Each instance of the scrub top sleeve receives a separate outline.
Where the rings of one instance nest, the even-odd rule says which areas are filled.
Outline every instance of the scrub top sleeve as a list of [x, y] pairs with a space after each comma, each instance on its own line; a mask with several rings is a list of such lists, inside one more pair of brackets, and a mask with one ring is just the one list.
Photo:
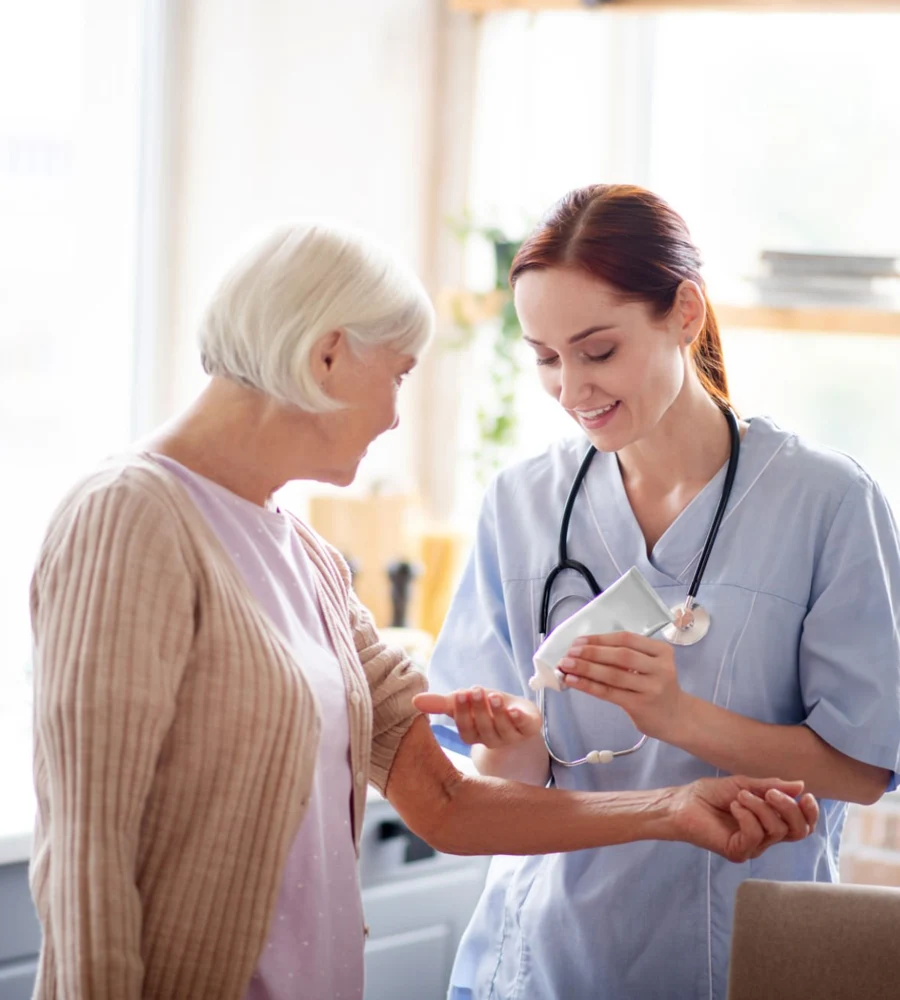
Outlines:
[[[487, 492], [480, 514], [473, 549], [433, 651], [428, 668], [429, 689], [434, 692], [447, 693], [456, 689], [478, 685], [523, 695], [522, 684], [515, 667], [499, 564], [496, 524], [496, 483]], [[432, 726], [436, 739], [447, 749], [469, 756], [471, 748], [459, 738], [454, 721], [448, 716], [433, 716]]]
[[836, 749], [853, 758], [895, 772], [887, 789], [896, 789], [900, 758], [900, 550], [897, 528], [889, 506], [877, 485], [862, 472], [844, 497], [829, 531], [815, 571], [809, 610], [804, 621], [799, 654], [800, 683], [807, 716], [805, 724]]

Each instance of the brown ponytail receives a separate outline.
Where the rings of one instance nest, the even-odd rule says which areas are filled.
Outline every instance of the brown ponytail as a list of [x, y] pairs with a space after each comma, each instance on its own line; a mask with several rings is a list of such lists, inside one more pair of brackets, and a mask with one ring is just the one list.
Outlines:
[[717, 319], [705, 290], [703, 291], [706, 309], [706, 321], [700, 334], [692, 346], [692, 358], [700, 381], [707, 393], [721, 406], [731, 406], [722, 348]]
[[721, 405], [730, 405], [726, 374], [718, 325], [700, 273], [701, 260], [684, 221], [664, 200], [646, 190], [632, 185], [593, 185], [572, 191], [559, 200], [531, 235], [524, 241], [512, 263], [509, 278], [511, 286], [526, 270], [553, 267], [578, 268], [618, 289], [626, 299], [646, 302], [658, 317], [671, 311], [678, 288], [685, 279], [695, 282], [703, 292], [706, 305], [706, 323], [693, 346], [692, 356], [699, 379], [710, 396]]

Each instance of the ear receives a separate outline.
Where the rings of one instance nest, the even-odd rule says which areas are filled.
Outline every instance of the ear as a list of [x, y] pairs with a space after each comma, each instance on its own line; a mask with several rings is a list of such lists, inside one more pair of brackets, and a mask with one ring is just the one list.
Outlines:
[[309, 361], [310, 369], [316, 382], [321, 386], [326, 382], [333, 373], [335, 366], [345, 354], [348, 346], [346, 336], [342, 330], [335, 330], [322, 336], [315, 344], [311, 352]]
[[682, 345], [689, 346], [694, 342], [703, 329], [706, 319], [706, 298], [700, 286], [692, 280], [683, 280], [678, 288], [670, 315], [675, 325], [675, 330]]

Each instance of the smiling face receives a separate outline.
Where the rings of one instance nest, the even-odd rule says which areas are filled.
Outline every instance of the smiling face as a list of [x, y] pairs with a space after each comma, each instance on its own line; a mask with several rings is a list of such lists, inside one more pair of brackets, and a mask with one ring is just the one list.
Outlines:
[[689, 368], [688, 347], [703, 325], [704, 309], [702, 298], [693, 282], [682, 282], [669, 315], [658, 319], [644, 302], [624, 301], [615, 288], [577, 269], [545, 268], [524, 271], [515, 283], [515, 304], [526, 342], [533, 348], [541, 384], [582, 428], [593, 445], [602, 452], [616, 452], [645, 436], [657, 425], [683, 389]]

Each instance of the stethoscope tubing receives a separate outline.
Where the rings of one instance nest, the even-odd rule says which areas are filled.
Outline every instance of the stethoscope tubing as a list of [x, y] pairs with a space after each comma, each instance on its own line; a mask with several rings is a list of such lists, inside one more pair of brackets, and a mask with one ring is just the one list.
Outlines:
[[[569, 570], [579, 573], [588, 584], [594, 597], [598, 597], [602, 590], [588, 567], [577, 561], [568, 558], [567, 544], [568, 532], [575, 501], [597, 450], [591, 445], [583, 459], [568, 494], [561, 523], [558, 547], [558, 562], [545, 581], [541, 604], [540, 631], [542, 641], [548, 630], [551, 609], [552, 585], [562, 572]], [[688, 591], [685, 607], [690, 608], [696, 597], [719, 531], [731, 494], [737, 470], [740, 450], [740, 431], [736, 415], [730, 407], [722, 409], [729, 427], [731, 449], [721, 496], [703, 547], [694, 576]], [[590, 762], [607, 763], [617, 758], [633, 754], [643, 747], [649, 738], [645, 734], [631, 747], [618, 750], [592, 751], [587, 755], [571, 762], [556, 755], [551, 746], [545, 694], [542, 688], [538, 693], [538, 705], [542, 718], [542, 732], [546, 748], [552, 761], [563, 767], [573, 767]]]

